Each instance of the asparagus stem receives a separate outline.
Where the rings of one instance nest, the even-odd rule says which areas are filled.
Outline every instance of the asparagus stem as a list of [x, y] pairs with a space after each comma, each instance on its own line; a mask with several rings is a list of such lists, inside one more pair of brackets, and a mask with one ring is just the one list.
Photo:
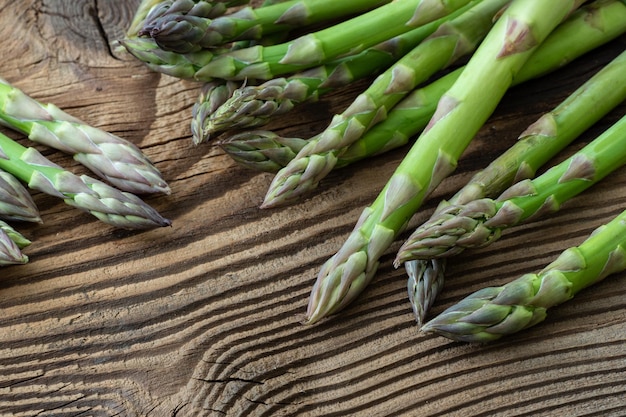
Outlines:
[[548, 309], [571, 299], [581, 290], [602, 280], [609, 275], [626, 269], [626, 211], [596, 229], [580, 246], [568, 248], [554, 261], [538, 273], [528, 273], [502, 286], [485, 288], [475, 292], [449, 308], [423, 326], [421, 330], [425, 332], [433, 332], [451, 339], [466, 342], [489, 342], [525, 329], [537, 324], [546, 318]]
[[68, 114], [52, 104], [45, 104], [40, 103], [0, 78], [0, 123], [28, 135], [30, 140], [70, 154], [79, 162], [101, 177], [122, 190], [137, 193], [170, 193], [170, 189], [160, 173], [136, 145], [117, 136], [89, 125]]
[[455, 169], [457, 160], [476, 133], [491, 114], [512, 82], [513, 78], [535, 49], [562, 20], [580, 4], [574, 0], [547, 3], [541, 0], [513, 0], [476, 51], [455, 83], [442, 97], [434, 116], [375, 201], [363, 211], [354, 229], [340, 250], [322, 266], [312, 291], [307, 312], [307, 321], [312, 323], [345, 307], [363, 290], [375, 274], [381, 255], [386, 251], [428, 194]]
[[[340, 2], [332, 0], [289, 0], [261, 7], [248, 6], [229, 14], [225, 14], [215, 18], [209, 15], [205, 16], [190, 15], [165, 15], [157, 20], [149, 30], [150, 34], [159, 44], [163, 44], [172, 50], [183, 53], [222, 45], [233, 41], [248, 40], [260, 40], [268, 35], [309, 26], [316, 23], [326, 22], [353, 14], [367, 11], [389, 2], [389, 0], [345, 0]], [[188, 2], [190, 0], [176, 0]]]
[[316, 32], [310, 32], [291, 41], [265, 47], [259, 45], [220, 55], [207, 64], [195, 74], [195, 78], [200, 81], [217, 78], [241, 80], [246, 79], [268, 80], [289, 73], [293, 73], [317, 66], [346, 54], [353, 54], [380, 43], [449, 14], [467, 4], [471, 0], [404, 0], [391, 2], [375, 9]]
[[61, 198], [68, 204], [90, 213], [102, 221], [113, 226], [128, 229], [145, 229], [171, 225], [170, 221], [162, 217], [155, 210], [133, 194], [120, 191], [104, 183], [85, 175], [77, 176], [46, 159], [35, 148], [27, 148], [0, 133], [0, 169], [7, 171], [26, 184], [31, 188], [53, 196]]
[[374, 125], [385, 119], [388, 112], [418, 85], [425, 81], [438, 71], [445, 68], [459, 58], [472, 53], [493, 25], [494, 17], [510, 0], [485, 0], [462, 12], [442, 24], [437, 30], [383, 73], [362, 93], [353, 102], [343, 113], [335, 116], [328, 127], [318, 135], [310, 140], [307, 144], [285, 168], [278, 172], [271, 184], [261, 207], [266, 208], [281, 206], [296, 201], [316, 187], [319, 183], [335, 166], [340, 155], [344, 151]]
[[361, 52], [353, 54], [295, 74], [287, 78], [277, 77], [255, 86], [246, 86], [236, 90], [231, 98], [208, 117], [197, 122], [203, 126], [205, 141], [212, 134], [235, 128], [249, 128], [261, 126], [269, 122], [271, 118], [284, 114], [291, 110], [298, 104], [308, 101], [316, 100], [319, 96], [357, 80], [376, 74], [392, 65], [432, 34], [445, 22], [469, 8], [470, 4], [447, 16], [409, 31]]
[[21, 182], [12, 175], [5, 171], [0, 171], [0, 219], [32, 222], [41, 223], [42, 221], [37, 207], [27, 189], [23, 186]]
[[[524, 179], [505, 190], [497, 199], [482, 198], [463, 204], [451, 205], [440, 210], [437, 216], [413, 233], [400, 250], [396, 259], [396, 263], [415, 258], [447, 257], [461, 253], [464, 249], [487, 246], [501, 237], [502, 230], [559, 210], [563, 204], [590, 187], [626, 163], [626, 154], [622, 140], [626, 132], [626, 116], [593, 141], [570, 157], [534, 179]], [[530, 131], [551, 134], [555, 126], [552, 119], [548, 119], [548, 123], [541, 119], [538, 126], [532, 126]], [[614, 88], [620, 88], [620, 83], [610, 84]], [[623, 66], [620, 75], [626, 74]]]
[[[3, 266], [19, 264], [24, 264], [28, 262], [28, 257], [23, 254], [18, 244], [12, 238], [10, 234], [14, 233], [21, 236], [18, 232], [16, 232], [8, 225], [0, 220], [0, 266]], [[24, 239], [25, 241], [29, 243], [28, 241]]]

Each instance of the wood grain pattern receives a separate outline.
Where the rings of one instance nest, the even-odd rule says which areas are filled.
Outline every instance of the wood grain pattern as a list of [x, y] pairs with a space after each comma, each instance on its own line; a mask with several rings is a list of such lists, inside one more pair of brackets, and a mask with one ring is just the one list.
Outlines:
[[[311, 198], [293, 207], [265, 211], [258, 209], [272, 176], [242, 169], [212, 145], [192, 146], [189, 131], [190, 110], [201, 85], [154, 74], [113, 45], [123, 34], [139, 1], [59, 0], [0, 0], [3, 61], [1, 75], [39, 100], [55, 104], [85, 121], [136, 142], [161, 170], [173, 189], [172, 195], [145, 199], [173, 222], [173, 227], [140, 233], [117, 231], [53, 198], [34, 192], [45, 224], [15, 226], [34, 242], [26, 251], [30, 264], [0, 269], [0, 416], [179, 416], [625, 416], [626, 410], [626, 273], [618, 274], [581, 293], [576, 300], [553, 309], [545, 323], [508, 339], [486, 346], [468, 345], [418, 333], [406, 295], [404, 271], [392, 269], [391, 261], [400, 241], [389, 250], [374, 281], [357, 302], [338, 316], [311, 327], [300, 324], [317, 269], [343, 242], [363, 208], [373, 200], [407, 150], [401, 149], [332, 173]], [[567, 205], [556, 215], [510, 230], [495, 246], [463, 254], [450, 264], [445, 291], [434, 307], [435, 313], [482, 286], [501, 283], [544, 266], [566, 247], [580, 242], [591, 230], [626, 207], [626, 172], [621, 170]], [[512, 90], [466, 152], [457, 172], [443, 183], [412, 222], [416, 225], [428, 216], [441, 197], [448, 196], [472, 174], [509, 145], [523, 128], [557, 103], [626, 46], [623, 37], [554, 74]], [[306, 138], [321, 130], [335, 111], [339, 111], [367, 84], [361, 83], [299, 109], [270, 126], [283, 133]], [[558, 157], [563, 158], [626, 112], [622, 105]], [[84, 169], [65, 155], [39, 147], [51, 159], [78, 173]], [[22, 137], [2, 128], [4, 132], [24, 142]]]

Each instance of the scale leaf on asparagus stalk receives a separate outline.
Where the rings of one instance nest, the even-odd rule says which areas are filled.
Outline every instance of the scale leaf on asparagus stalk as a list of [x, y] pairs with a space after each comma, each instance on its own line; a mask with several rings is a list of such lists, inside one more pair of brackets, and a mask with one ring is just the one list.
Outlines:
[[32, 98], [19, 89], [0, 79], [0, 123], [28, 135], [30, 140], [70, 154], [79, 162], [101, 177], [120, 189], [134, 193], [170, 193], [169, 187], [159, 172], [138, 147], [132, 143], [117, 136], [87, 124], [63, 111], [53, 104], [42, 104]]
[[238, 80], [250, 79], [265, 80], [315, 67], [344, 55], [356, 53], [445, 16], [466, 5], [471, 0], [405, 0], [391, 2], [324, 29], [301, 36], [293, 40], [270, 46], [257, 45], [217, 56], [194, 74], [197, 81], [208, 81], [215, 78]]
[[276, 207], [294, 202], [316, 187], [319, 183], [335, 166], [341, 153], [366, 133], [371, 127], [385, 119], [389, 111], [418, 85], [426, 81], [438, 71], [445, 68], [460, 58], [472, 53], [492, 27], [495, 16], [510, 0], [484, 0], [467, 9], [461, 9], [457, 15], [441, 24], [435, 32], [401, 58], [392, 66], [376, 78], [370, 86], [354, 100], [344, 112], [335, 116], [325, 130], [310, 140], [291, 162], [274, 177], [261, 207], [266, 208]]
[[63, 199], [65, 203], [86, 212], [90, 213], [102, 221], [113, 226], [126, 229], [148, 229], [172, 225], [170, 221], [162, 217], [157, 211], [133, 194], [121, 191], [102, 182], [85, 175], [78, 176], [49, 161], [34, 148], [27, 148], [7, 136], [0, 134], [0, 169], [10, 173], [27, 184], [29, 188]]
[[566, 250], [555, 260], [538, 273], [529, 273], [501, 286], [484, 288], [475, 292], [447, 309], [424, 325], [421, 331], [434, 333], [457, 341], [470, 342], [489, 342], [520, 331], [540, 323], [546, 318], [548, 309], [571, 299], [582, 290], [602, 280], [608, 276], [626, 269], [626, 210], [609, 222], [599, 227], [581, 244]]
[[542, 0], [513, 0], [476, 51], [455, 83], [442, 97], [433, 117], [374, 202], [363, 211], [353, 230], [342, 247], [322, 266], [312, 290], [306, 317], [308, 323], [313, 323], [343, 308], [360, 294], [375, 274], [381, 257], [417, 210], [426, 196], [456, 168], [456, 161], [495, 108], [511, 84], [515, 75], [537, 47], [562, 20], [580, 5], [580, 1], [571, 0], [546, 3]]
[[[500, 238], [502, 230], [557, 211], [563, 204], [590, 187], [626, 163], [626, 148], [623, 141], [626, 136], [626, 116], [573, 155], [534, 179], [525, 179], [517, 182], [502, 193], [497, 199], [483, 198], [472, 200], [466, 203], [450, 205], [441, 209], [434, 217], [411, 235], [400, 250], [396, 259], [399, 262], [409, 259], [444, 257], [460, 254], [466, 248], [485, 247]], [[555, 127], [553, 118], [548, 120], [540, 119], [538, 125], [531, 126], [531, 132], [551, 132]], [[611, 84], [613, 88], [626, 88], [626, 82]], [[626, 73], [622, 67], [618, 73], [622, 76]], [[521, 169], [527, 169], [523, 163]], [[622, 54], [626, 59], [626, 52]]]
[[38, 208], [33, 200], [31, 195], [18, 179], [6, 171], [0, 171], [0, 219], [42, 223]]

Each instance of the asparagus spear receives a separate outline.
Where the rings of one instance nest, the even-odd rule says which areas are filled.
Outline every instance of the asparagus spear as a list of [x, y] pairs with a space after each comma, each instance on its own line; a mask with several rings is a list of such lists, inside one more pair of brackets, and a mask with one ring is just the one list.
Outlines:
[[41, 223], [42, 221], [37, 207], [28, 191], [24, 187], [14, 176], [5, 171], [0, 171], [0, 218], [6, 220], [14, 220]]
[[194, 74], [197, 81], [201, 81], [218, 78], [241, 80], [246, 79], [268, 80], [288, 73], [292, 73], [317, 66], [346, 54], [356, 53], [449, 14], [467, 4], [471, 0], [405, 0], [394, 1], [324, 29], [301, 36], [291, 41], [266, 47], [259, 45], [219, 55]]
[[430, 36], [383, 73], [362, 93], [353, 102], [343, 113], [335, 116], [328, 127], [309, 142], [286, 167], [277, 173], [269, 188], [261, 207], [266, 208], [275, 207], [293, 202], [316, 187], [319, 183], [334, 167], [340, 154], [363, 135], [369, 128], [384, 119], [389, 111], [411, 91], [438, 71], [445, 68], [460, 58], [473, 52], [492, 26], [495, 16], [510, 0], [484, 0], [450, 20], [444, 23]]
[[53, 196], [61, 198], [68, 204], [90, 213], [102, 221], [113, 226], [128, 229], [146, 229], [171, 225], [170, 221], [162, 217], [155, 210], [133, 194], [120, 191], [104, 183], [85, 175], [79, 176], [73, 174], [48, 160], [35, 149], [25, 147], [5, 135], [0, 134], [0, 168], [12, 174], [31, 188]]
[[270, 131], [252, 130], [250, 131], [244, 131], [230, 136], [224, 140], [217, 143], [227, 154], [242, 165], [257, 170], [268, 172], [274, 172], [294, 158], [296, 152], [306, 144], [306, 140], [298, 138], [281, 137]]
[[206, 42], [211, 37], [207, 30], [213, 19], [226, 14], [227, 8], [247, 4], [248, 0], [239, 0], [223, 2], [218, 2], [198, 0], [165, 0], [152, 8], [145, 18], [142, 27], [137, 31], [137, 36], [150, 36], [162, 49], [184, 54], [201, 50], [214, 44]]
[[137, 146], [115, 135], [89, 125], [63, 111], [53, 104], [44, 104], [40, 103], [0, 78], [0, 123], [26, 134], [33, 141], [71, 154], [79, 162], [120, 189], [135, 193], [170, 193], [169, 187], [159, 172]]
[[[608, 130], [570, 157], [534, 179], [526, 179], [518, 182], [504, 191], [497, 199], [483, 198], [445, 207], [430, 221], [413, 233], [400, 250], [396, 259], [396, 264], [409, 259], [455, 256], [466, 248], [484, 247], [492, 243], [500, 237], [503, 229], [559, 210], [562, 204], [584, 191], [626, 163], [626, 154], [622, 140], [626, 132], [626, 116]], [[554, 126], [547, 124], [537, 126], [545, 132], [550, 132]], [[613, 84], [613, 88], [620, 88], [620, 84]], [[626, 74], [622, 67], [621, 74]]]
[[198, 118], [196, 123], [203, 126], [203, 136], [196, 141], [207, 140], [210, 135], [231, 129], [257, 127], [267, 123], [273, 117], [284, 114], [294, 108], [297, 104], [316, 99], [321, 95], [359, 79], [371, 76], [387, 68], [409, 52], [447, 21], [468, 9], [475, 1], [446, 16], [395, 37], [365, 50], [295, 74], [287, 78], [283, 77], [274, 78], [259, 85], [246, 86], [236, 90], [231, 98], [204, 119]]
[[230, 98], [231, 98], [236, 90], [242, 86], [238, 82], [231, 81], [215, 80], [204, 84], [192, 109], [191, 128], [193, 143], [197, 145], [203, 141], [208, 135], [205, 130], [204, 121]]
[[579, 6], [580, 1], [572, 0], [547, 3], [541, 0], [513, 0], [476, 51], [455, 83], [442, 97], [433, 118], [398, 167], [375, 201], [363, 211], [354, 229], [340, 250], [322, 266], [312, 290], [307, 311], [307, 321], [312, 323], [343, 308], [361, 292], [372, 278], [378, 266], [380, 256], [386, 251], [428, 194], [447, 176], [454, 170], [457, 160], [476, 133], [490, 115], [512, 82], [514, 76], [537, 47], [558, 24], [573, 10]]
[[599, 227], [581, 245], [564, 250], [556, 260], [537, 273], [528, 273], [502, 286], [485, 288], [475, 292], [456, 304], [450, 307], [422, 327], [422, 331], [436, 333], [451, 339], [467, 342], [489, 342], [525, 329], [537, 324], [546, 318], [548, 309], [571, 299], [581, 290], [602, 280], [609, 275], [626, 270], [626, 210], [609, 222]]
[[164, 0], [141, 0], [140, 4], [135, 11], [135, 13], [127, 30], [125, 36], [128, 38], [133, 38], [137, 37], [139, 33], [145, 25], [147, 18], [153, 8], [158, 6], [164, 2]]
[[233, 41], [246, 40], [260, 40], [268, 35], [309, 26], [315, 23], [326, 22], [353, 14], [367, 11], [389, 2], [389, 0], [345, 0], [340, 2], [332, 0], [290, 0], [260, 7], [248, 6], [232, 13], [213, 16], [210, 9], [202, 9], [195, 13], [193, 9], [199, 8], [190, 0], [176, 0], [167, 12], [158, 11], [162, 14], [149, 22], [148, 26], [141, 33], [150, 35], [165, 49], [185, 53], [222, 45]]
[[[564, 22], [558, 26], [533, 54], [514, 78], [513, 85], [544, 75], [561, 67], [587, 52], [592, 50], [626, 32], [626, 5], [619, 0], [600, 0], [589, 4], [576, 11]], [[424, 86], [413, 91], [392, 109], [385, 120], [375, 125], [340, 155], [335, 168], [339, 168], [371, 156], [376, 155], [406, 144], [425, 127], [435, 111], [437, 102], [441, 97], [454, 83], [464, 68], [460, 67]], [[258, 135], [239, 134], [236, 141], [237, 157], [244, 165], [254, 169], [274, 172], [283, 166], [276, 165], [276, 159], [266, 164], [256, 146], [269, 147], [287, 146], [283, 155], [297, 154], [303, 146], [304, 140], [298, 142], [277, 140], [277, 135], [265, 131], [264, 136], [272, 135], [271, 144], [260, 141]]]
[[9, 229], [13, 229], [5, 223], [0, 221], [0, 266], [3, 266], [19, 264], [24, 264], [28, 262], [28, 257], [23, 254], [17, 243], [13, 240], [9, 234], [12, 231], [5, 229], [5, 224]]

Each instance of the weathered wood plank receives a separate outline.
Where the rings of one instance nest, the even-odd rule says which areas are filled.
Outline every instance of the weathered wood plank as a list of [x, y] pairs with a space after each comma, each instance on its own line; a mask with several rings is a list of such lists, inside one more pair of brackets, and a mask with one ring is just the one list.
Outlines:
[[[135, 60], [115, 50], [113, 42], [123, 34], [139, 1], [117, 2], [86, 0], [0, 0], [4, 59], [0, 75], [41, 101], [50, 101], [82, 119], [137, 143], [161, 170], [173, 189], [172, 195], [145, 199], [173, 222], [173, 227], [141, 233], [116, 231], [46, 195], [34, 193], [45, 224], [17, 226], [34, 243], [27, 250], [29, 265], [0, 269], [0, 416], [236, 416], [459, 415], [488, 416], [623, 415], [626, 411], [626, 305], [623, 273], [581, 293], [575, 301], [556, 308], [542, 325], [487, 347], [461, 344], [417, 333], [406, 296], [404, 271], [392, 269], [393, 248], [387, 254], [374, 281], [358, 301], [336, 317], [311, 327], [300, 324], [318, 267], [340, 247], [362, 209], [375, 197], [407, 150], [401, 149], [332, 173], [311, 198], [295, 206], [268, 211], [258, 209], [272, 176], [240, 168], [215, 147], [190, 145], [189, 115], [200, 85], [152, 73]], [[433, 312], [438, 312], [471, 291], [540, 268], [626, 206], [626, 174], [623, 169], [567, 205], [557, 215], [508, 231], [506, 237], [491, 247], [462, 255], [449, 265], [447, 285]], [[466, 153], [457, 172], [443, 183], [413, 221], [425, 220], [441, 197], [447, 196], [503, 149], [540, 113], [550, 109], [626, 45], [624, 37], [552, 75], [511, 91]], [[324, 98], [272, 123], [273, 129], [304, 138], [317, 132], [367, 84], [363, 83]], [[622, 105], [559, 157], [577, 148], [626, 112]], [[49, 158], [79, 173], [84, 169], [61, 153], [40, 148]], [[1, 130], [25, 143], [19, 135]]]

